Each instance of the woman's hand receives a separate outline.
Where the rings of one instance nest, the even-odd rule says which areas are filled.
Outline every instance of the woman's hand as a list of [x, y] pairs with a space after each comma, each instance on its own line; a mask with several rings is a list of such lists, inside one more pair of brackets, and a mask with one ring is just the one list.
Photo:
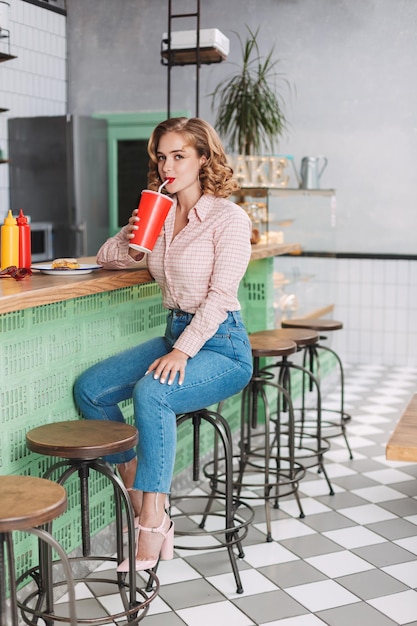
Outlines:
[[[138, 229], [138, 223], [140, 219], [137, 215], [138, 210], [134, 209], [130, 218], [127, 225], [127, 233], [126, 235], [129, 242], [134, 236], [134, 232]], [[129, 248], [129, 255], [136, 260], [140, 260], [143, 256], [143, 253], [136, 250], [132, 248]]]
[[178, 372], [178, 383], [180, 386], [183, 382], [185, 377], [185, 370], [188, 358], [188, 355], [178, 349], [174, 348], [171, 352], [156, 360], [150, 365], [146, 373], [147, 374], [154, 372], [153, 377], [158, 380], [163, 384], [167, 381], [167, 385], [172, 385]]
[[131, 216], [128, 221], [127, 228], [128, 226], [127, 235], [127, 236], [129, 240], [133, 238], [134, 236], [134, 231], [138, 230], [138, 225], [137, 225], [140, 220], [140, 219], [137, 215], [138, 210], [134, 209]]

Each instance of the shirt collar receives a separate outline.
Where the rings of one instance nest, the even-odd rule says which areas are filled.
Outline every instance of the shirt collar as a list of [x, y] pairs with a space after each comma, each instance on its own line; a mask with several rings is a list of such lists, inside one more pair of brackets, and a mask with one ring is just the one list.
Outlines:
[[213, 205], [215, 200], [214, 196], [209, 195], [207, 194], [203, 194], [195, 205], [194, 210], [201, 222], [205, 220]]
[[[197, 202], [191, 211], [196, 215], [198, 219], [202, 222], [206, 219], [213, 206], [215, 201], [215, 197], [207, 194], [203, 194]], [[170, 218], [173, 222], [175, 218], [175, 211], [177, 203], [177, 196], [174, 197], [174, 202], [169, 214]]]

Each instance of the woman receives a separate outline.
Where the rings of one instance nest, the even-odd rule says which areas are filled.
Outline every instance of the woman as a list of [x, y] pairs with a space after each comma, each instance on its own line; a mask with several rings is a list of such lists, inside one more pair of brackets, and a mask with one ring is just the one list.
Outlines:
[[[176, 415], [207, 407], [235, 394], [245, 387], [252, 373], [251, 349], [245, 328], [241, 320], [237, 295], [240, 281], [246, 270], [251, 254], [251, 223], [244, 210], [226, 198], [238, 187], [217, 134], [207, 122], [197, 118], [174, 118], [161, 123], [154, 130], [148, 144], [149, 161], [148, 188], [155, 190], [168, 179], [165, 189], [174, 201], [154, 249], [147, 257], [148, 270], [161, 288], [164, 306], [169, 310], [165, 335], [145, 342], [93, 366], [81, 375], [75, 385], [75, 400], [85, 418], [124, 421], [118, 403], [132, 397], [139, 437], [137, 454], [132, 450], [122, 455], [114, 455], [107, 460], [116, 464], [122, 480], [129, 491], [135, 513], [140, 522], [136, 559], [136, 570], [151, 569], [160, 558], [173, 558], [173, 525], [165, 509], [166, 497], [170, 490], [176, 452]], [[99, 250], [97, 262], [107, 269], [118, 269], [137, 266], [144, 256], [128, 246], [139, 219], [135, 209], [128, 224]], [[127, 561], [119, 565], [119, 571], [127, 571], [129, 565]]]

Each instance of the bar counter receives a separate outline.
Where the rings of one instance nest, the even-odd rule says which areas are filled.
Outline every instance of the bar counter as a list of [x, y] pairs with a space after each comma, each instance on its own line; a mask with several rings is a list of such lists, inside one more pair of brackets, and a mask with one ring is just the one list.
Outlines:
[[[164, 332], [167, 313], [163, 306], [160, 290], [145, 267], [138, 269], [108, 271], [101, 269], [80, 276], [50, 276], [34, 270], [33, 275], [18, 281], [10, 277], [0, 279], [0, 475], [15, 474], [43, 476], [52, 459], [31, 452], [26, 448], [25, 438], [27, 431], [37, 426], [57, 421], [78, 420], [80, 416], [74, 404], [72, 390], [74, 381], [83, 370], [106, 357]], [[274, 327], [273, 265], [275, 255], [300, 252], [298, 244], [258, 244], [253, 247], [252, 259], [239, 288], [242, 315], [249, 332]], [[92, 534], [109, 531], [109, 525], [114, 518], [112, 488], [99, 476], [90, 480], [90, 498], [93, 515], [90, 524]], [[54, 534], [68, 554], [79, 548], [81, 541], [77, 503], [79, 498], [78, 487], [68, 484], [70, 509], [54, 523]], [[189, 485], [188, 472], [192, 458], [192, 429], [179, 427], [178, 432], [175, 477], [181, 487]], [[15, 549], [19, 564], [17, 575], [36, 557], [34, 538], [21, 533], [16, 540]], [[235, 396], [226, 401], [223, 412], [234, 432], [240, 423], [240, 396]], [[205, 453], [213, 447], [212, 432], [201, 430], [201, 450]], [[126, 421], [133, 424], [132, 403], [128, 401], [121, 405]], [[80, 262], [95, 263], [95, 258], [83, 258]]]
[[[35, 270], [32, 276], [19, 281], [9, 278], [0, 278], [0, 314], [63, 301], [70, 299], [147, 283], [154, 282], [144, 263], [141, 269], [133, 269], [112, 271], [100, 269], [89, 274], [77, 276], [65, 276], [64, 270], [62, 276], [45, 275]], [[258, 244], [252, 247], [251, 261], [258, 260], [289, 253], [297, 254], [300, 250], [299, 244]], [[95, 257], [86, 257], [79, 260], [83, 263], [95, 264]]]

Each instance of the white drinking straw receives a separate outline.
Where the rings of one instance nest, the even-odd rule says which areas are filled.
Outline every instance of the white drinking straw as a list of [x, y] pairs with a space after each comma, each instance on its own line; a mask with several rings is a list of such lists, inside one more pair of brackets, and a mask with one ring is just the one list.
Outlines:
[[163, 187], [168, 184], [174, 180], [173, 178], [168, 178], [163, 182], [158, 189], [158, 193], [160, 193]]

